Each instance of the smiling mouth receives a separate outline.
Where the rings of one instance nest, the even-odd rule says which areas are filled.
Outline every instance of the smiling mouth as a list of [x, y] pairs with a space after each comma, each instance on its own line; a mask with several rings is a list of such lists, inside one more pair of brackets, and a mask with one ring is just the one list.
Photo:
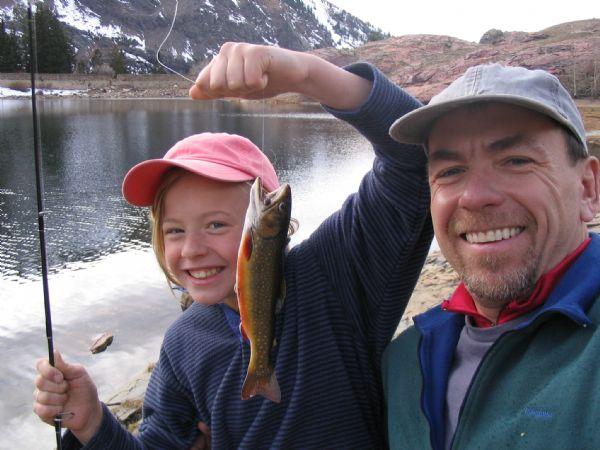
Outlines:
[[502, 228], [488, 231], [484, 232], [472, 232], [461, 234], [461, 237], [468, 242], [472, 244], [478, 244], [494, 242], [505, 240], [512, 238], [522, 233], [525, 227], [512, 227], [510, 228]]
[[189, 275], [194, 278], [197, 279], [206, 279], [210, 277], [215, 275], [223, 270], [223, 268], [210, 268], [212, 269], [198, 270], [188, 271]]

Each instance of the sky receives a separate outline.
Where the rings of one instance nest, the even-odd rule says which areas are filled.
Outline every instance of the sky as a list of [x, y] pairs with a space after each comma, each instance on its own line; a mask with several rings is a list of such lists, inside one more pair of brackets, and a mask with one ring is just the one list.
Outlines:
[[492, 2], [483, 0], [417, 0], [413, 1], [383, 0], [327, 0], [333, 4], [342, 8], [361, 19], [395, 36], [410, 34], [431, 34], [448, 35], [469, 41], [478, 42], [482, 35], [490, 29], [495, 28], [505, 31], [539, 31], [550, 26], [571, 21], [594, 18], [600, 19], [600, 0], [568, 0], [560, 3], [549, 0], [497, 0]]

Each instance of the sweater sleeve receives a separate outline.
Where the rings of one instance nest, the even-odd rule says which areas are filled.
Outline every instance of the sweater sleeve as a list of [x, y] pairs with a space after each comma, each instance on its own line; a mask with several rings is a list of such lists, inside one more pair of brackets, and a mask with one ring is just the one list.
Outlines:
[[429, 248], [433, 234], [429, 212], [429, 192], [426, 171], [426, 155], [421, 146], [399, 144], [388, 135], [389, 126], [399, 117], [420, 106], [419, 102], [391, 82], [370, 64], [360, 63], [346, 69], [373, 81], [372, 91], [366, 102], [356, 111], [329, 111], [337, 117], [351, 124], [372, 143], [375, 154], [373, 167], [364, 177], [357, 192], [349, 197], [338, 212], [329, 217], [311, 237], [308, 245], [312, 244], [357, 334], [364, 339], [377, 356], [377, 362], [383, 350], [392, 337], [417, 280]]
[[83, 447], [69, 431], [63, 438], [63, 448], [70, 449], [101, 450], [99, 449], [132, 450], [155, 448], [182, 449], [189, 449], [198, 435], [196, 412], [188, 396], [176, 378], [163, 346], [159, 361], [152, 374], [146, 392], [143, 408], [143, 420], [139, 430], [139, 435], [135, 436], [123, 428], [107, 407], [103, 404], [103, 419], [99, 430], [87, 444]]

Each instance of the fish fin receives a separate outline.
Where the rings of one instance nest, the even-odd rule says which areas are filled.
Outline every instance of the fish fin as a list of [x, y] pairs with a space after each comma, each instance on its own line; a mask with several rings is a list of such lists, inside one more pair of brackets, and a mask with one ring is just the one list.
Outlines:
[[242, 394], [241, 396], [242, 400], [246, 400], [256, 395], [260, 395], [269, 400], [276, 403], [281, 403], [281, 393], [274, 369], [270, 369], [272, 370], [264, 376], [260, 377], [252, 373], [248, 373], [244, 382], [242, 389]]
[[240, 323], [239, 328], [241, 334], [244, 340], [247, 341], [249, 340], [245, 330], [242, 323]]
[[246, 260], [250, 260], [252, 254], [253, 246], [252, 237], [252, 233], [248, 232], [244, 232], [241, 242], [240, 247], [240, 253]]

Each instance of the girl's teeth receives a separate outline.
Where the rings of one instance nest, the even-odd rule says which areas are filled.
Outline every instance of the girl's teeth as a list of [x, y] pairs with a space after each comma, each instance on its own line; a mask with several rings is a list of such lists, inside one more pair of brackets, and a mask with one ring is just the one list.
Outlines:
[[219, 268], [212, 268], [214, 269], [205, 270], [191, 271], [189, 272], [191, 276], [197, 279], [205, 279], [209, 277], [214, 275], [219, 272]]

